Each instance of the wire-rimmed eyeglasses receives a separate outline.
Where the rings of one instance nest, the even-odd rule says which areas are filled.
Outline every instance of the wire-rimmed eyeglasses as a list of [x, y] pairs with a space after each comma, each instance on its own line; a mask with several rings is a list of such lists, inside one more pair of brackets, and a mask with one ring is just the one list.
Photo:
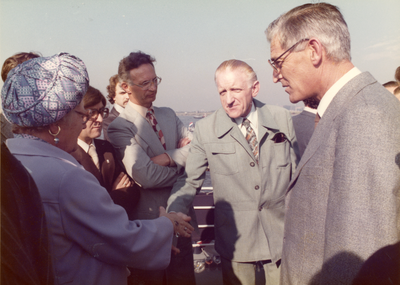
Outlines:
[[157, 76], [151, 80], [145, 81], [140, 84], [131, 83], [131, 84], [139, 87], [144, 90], [148, 90], [153, 84], [156, 86], [158, 86], [161, 82], [162, 80], [163, 79]]
[[281, 69], [281, 64], [283, 63], [284, 59], [282, 61], [278, 62], [278, 60], [284, 56], [286, 54], [291, 51], [300, 43], [304, 41], [308, 41], [309, 39], [307, 38], [305, 39], [303, 39], [297, 42], [288, 49], [278, 57], [275, 59], [270, 59], [268, 60], [269, 64], [273, 67], [274, 70], [279, 71], [280, 67]]

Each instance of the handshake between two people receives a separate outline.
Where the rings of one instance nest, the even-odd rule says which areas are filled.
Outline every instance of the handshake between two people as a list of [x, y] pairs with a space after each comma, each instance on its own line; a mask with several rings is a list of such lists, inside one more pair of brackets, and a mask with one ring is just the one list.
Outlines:
[[160, 217], [164, 216], [171, 220], [172, 223], [174, 227], [174, 234], [178, 237], [190, 237], [194, 229], [189, 223], [191, 219], [191, 217], [184, 214], [180, 212], [177, 213], [173, 212], [167, 213], [164, 207], [160, 206], [159, 211], [160, 209]]
[[[176, 213], [175, 212], [167, 213], [164, 207], [160, 206], [159, 211], [160, 209], [160, 217], [163, 216], [167, 217], [172, 223], [174, 227], [174, 233], [176, 237], [184, 237], [189, 238], [194, 229], [189, 223], [191, 219], [191, 217], [184, 214], [180, 212]], [[172, 252], [176, 255], [180, 253], [180, 249], [179, 249], [173, 245], [172, 246]]]

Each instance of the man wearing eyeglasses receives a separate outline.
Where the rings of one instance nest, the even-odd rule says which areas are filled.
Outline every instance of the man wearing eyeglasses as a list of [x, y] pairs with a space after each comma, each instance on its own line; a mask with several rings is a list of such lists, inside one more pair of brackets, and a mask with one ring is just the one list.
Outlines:
[[[299, 6], [284, 14], [270, 24], [266, 32], [270, 46], [271, 58], [270, 63], [273, 68], [273, 82], [282, 84], [292, 104], [312, 97], [320, 101], [317, 111], [315, 130], [288, 188], [282, 259], [281, 284], [351, 284], [363, 262], [379, 249], [399, 241], [400, 147], [400, 105], [397, 99], [388, 92], [367, 72], [360, 72], [350, 61], [350, 37], [346, 22], [337, 7], [326, 3], [317, 3]], [[390, 281], [386, 278], [383, 283], [367, 280], [358, 284], [382, 284]], [[378, 277], [383, 271], [370, 271], [370, 278]], [[387, 255], [382, 260], [384, 264], [392, 262]]]
[[[108, 134], [110, 141], [118, 151], [129, 175], [143, 187], [138, 205], [135, 212], [135, 219], [156, 219], [159, 215], [159, 206], [166, 207], [172, 186], [178, 177], [184, 170], [186, 160], [192, 135], [183, 124], [172, 109], [164, 107], [156, 107], [152, 104], [156, 99], [158, 85], [161, 83], [161, 78], [156, 75], [153, 63], [155, 59], [148, 55], [139, 51], [131, 53], [120, 61], [118, 73], [121, 86], [129, 95], [129, 101], [124, 110], [108, 127]], [[170, 266], [164, 271], [154, 272], [132, 269], [128, 284], [163, 284], [164, 279], [170, 284], [195, 284], [191, 238], [178, 237], [176, 245], [180, 252], [172, 254]]]
[[114, 202], [125, 209], [130, 219], [133, 220], [133, 210], [139, 198], [139, 187], [127, 174], [121, 161], [117, 158], [113, 146], [107, 141], [97, 138], [101, 135], [103, 119], [108, 117], [109, 111], [105, 106], [106, 100], [99, 90], [90, 85], [82, 100], [87, 113], [82, 115], [85, 121], [85, 127], [81, 132], [78, 138], [78, 147], [74, 152], [70, 153], [86, 170], [94, 175], [102, 186], [106, 188]]

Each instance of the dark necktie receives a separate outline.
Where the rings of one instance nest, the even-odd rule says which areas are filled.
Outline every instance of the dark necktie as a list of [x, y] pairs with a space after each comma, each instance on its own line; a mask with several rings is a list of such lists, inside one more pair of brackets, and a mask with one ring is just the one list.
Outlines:
[[250, 124], [250, 122], [246, 117], [241, 124], [246, 128], [246, 139], [250, 147], [257, 162], [258, 164], [259, 156], [259, 150], [258, 143], [255, 131], [253, 129]]
[[163, 133], [157, 122], [156, 118], [155, 117], [153, 108], [149, 108], [147, 111], [146, 116], [146, 118], [151, 125], [152, 127], [159, 139], [164, 148], [165, 150], [166, 148], [165, 140], [163, 134]]
[[314, 130], [316, 128], [317, 126], [317, 125], [319, 122], [321, 118], [318, 113], [316, 113], [315, 120]]

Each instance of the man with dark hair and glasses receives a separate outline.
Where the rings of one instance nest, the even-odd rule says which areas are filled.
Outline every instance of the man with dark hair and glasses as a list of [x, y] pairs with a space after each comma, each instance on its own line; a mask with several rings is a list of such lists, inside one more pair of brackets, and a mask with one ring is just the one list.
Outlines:
[[127, 212], [129, 218], [133, 221], [133, 210], [138, 201], [140, 193], [139, 190], [140, 186], [135, 183], [127, 174], [122, 163], [117, 157], [113, 146], [107, 141], [100, 139], [96, 139], [101, 135], [103, 119], [107, 118], [109, 113], [108, 108], [105, 108], [106, 100], [98, 89], [89, 86], [87, 91], [82, 100], [87, 113], [82, 115], [84, 119], [86, 126], [81, 132], [78, 138], [78, 143], [79, 147], [71, 154], [84, 168], [95, 176], [103, 187], [106, 188], [114, 202], [124, 208]]
[[350, 53], [350, 36], [347, 25], [338, 7], [325, 3], [316, 3], [299, 6], [284, 14], [271, 23], [266, 31], [267, 38], [270, 43], [271, 64], [273, 68], [273, 82], [282, 84], [292, 103], [313, 98], [319, 101], [315, 118], [315, 129], [295, 173], [291, 178], [286, 195], [286, 209], [282, 261], [281, 284], [382, 284], [391, 281], [398, 285], [399, 269], [390, 277], [383, 273], [385, 265], [394, 261], [388, 254], [378, 266], [369, 272], [365, 279], [352, 283], [363, 262], [380, 249], [399, 241], [400, 207], [400, 104], [397, 99], [384, 89], [370, 73], [361, 71], [352, 65]]
[[[121, 87], [129, 94], [129, 101], [124, 110], [108, 127], [108, 138], [117, 150], [129, 175], [142, 186], [140, 200], [134, 215], [134, 219], [156, 219], [159, 215], [159, 206], [166, 207], [172, 186], [184, 169], [192, 135], [183, 124], [172, 109], [165, 107], [157, 107], [153, 106], [157, 93], [157, 88], [162, 79], [156, 75], [154, 65], [155, 59], [139, 50], [131, 53], [120, 61], [118, 74]], [[131, 269], [131, 275], [128, 279], [128, 284], [195, 284], [191, 238], [179, 237], [176, 242], [170, 265], [166, 270], [157, 272]], [[181, 253], [176, 252], [177, 247]]]

